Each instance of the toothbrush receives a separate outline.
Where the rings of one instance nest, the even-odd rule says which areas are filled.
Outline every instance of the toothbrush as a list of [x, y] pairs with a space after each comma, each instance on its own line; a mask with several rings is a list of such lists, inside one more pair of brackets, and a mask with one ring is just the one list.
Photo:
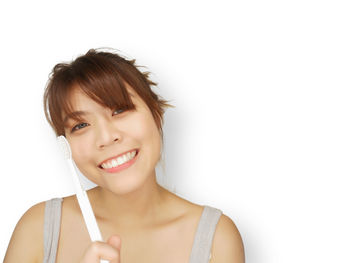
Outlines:
[[[76, 192], [77, 199], [86, 225], [92, 242], [97, 241], [103, 241], [99, 228], [90, 203], [86, 192], [83, 188], [81, 184], [76, 170], [74, 161], [72, 158], [72, 154], [70, 146], [66, 138], [62, 135], [57, 138], [58, 144], [60, 145], [66, 161], [67, 161], [69, 168], [71, 172], [74, 185]], [[108, 263], [109, 261], [100, 259], [100, 263]]]

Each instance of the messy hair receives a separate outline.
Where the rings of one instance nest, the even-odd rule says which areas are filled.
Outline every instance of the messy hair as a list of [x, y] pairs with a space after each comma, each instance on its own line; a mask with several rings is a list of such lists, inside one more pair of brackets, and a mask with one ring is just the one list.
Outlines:
[[79, 116], [75, 116], [69, 99], [70, 93], [73, 87], [77, 86], [90, 98], [101, 105], [112, 109], [121, 108], [129, 110], [136, 109], [125, 86], [125, 82], [137, 93], [149, 108], [151, 112], [163, 140], [163, 115], [167, 107], [174, 107], [151, 89], [151, 86], [155, 86], [158, 84], [150, 80], [149, 76], [150, 72], [141, 72], [135, 63], [135, 59], [128, 60], [115, 52], [100, 51], [96, 49], [90, 49], [86, 54], [78, 57], [74, 60], [68, 63], [60, 63], [55, 65], [49, 77], [43, 97], [45, 117], [55, 132], [56, 136], [65, 135], [65, 129], [63, 115], [69, 115], [74, 119], [79, 121]]

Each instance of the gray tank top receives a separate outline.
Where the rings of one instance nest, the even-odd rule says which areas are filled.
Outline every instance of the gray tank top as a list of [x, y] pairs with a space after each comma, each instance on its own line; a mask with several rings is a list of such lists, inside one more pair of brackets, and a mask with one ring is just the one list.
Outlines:
[[[211, 256], [211, 248], [216, 226], [222, 213], [222, 211], [216, 208], [205, 205], [198, 224], [193, 244], [189, 263], [209, 263]], [[44, 256], [43, 263], [55, 263], [57, 251], [59, 237], [61, 217], [61, 204], [63, 200], [62, 198], [54, 198], [50, 200], [47, 200], [45, 205], [44, 228]]]

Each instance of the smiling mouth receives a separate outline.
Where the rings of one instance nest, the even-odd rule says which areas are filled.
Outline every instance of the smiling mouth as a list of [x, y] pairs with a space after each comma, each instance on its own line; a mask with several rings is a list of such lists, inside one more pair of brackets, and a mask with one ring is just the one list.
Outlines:
[[135, 158], [138, 154], [139, 150], [138, 149], [130, 151], [129, 152], [118, 157], [110, 159], [107, 161], [97, 166], [100, 168], [104, 170], [114, 169], [118, 167], [124, 166], [134, 160]]

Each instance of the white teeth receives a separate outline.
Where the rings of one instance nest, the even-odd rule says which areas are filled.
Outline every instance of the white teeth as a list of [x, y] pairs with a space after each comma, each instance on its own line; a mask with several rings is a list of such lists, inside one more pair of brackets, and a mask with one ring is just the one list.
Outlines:
[[125, 155], [124, 155], [120, 157], [119, 157], [116, 159], [118, 164], [119, 165], [120, 165], [125, 162], [125, 158], [124, 160]]
[[107, 162], [102, 164], [102, 168], [107, 169], [109, 169], [115, 167], [124, 163], [130, 160], [135, 157], [136, 153], [136, 150], [130, 153], [130, 152], [122, 156], [115, 159], [113, 159]]

